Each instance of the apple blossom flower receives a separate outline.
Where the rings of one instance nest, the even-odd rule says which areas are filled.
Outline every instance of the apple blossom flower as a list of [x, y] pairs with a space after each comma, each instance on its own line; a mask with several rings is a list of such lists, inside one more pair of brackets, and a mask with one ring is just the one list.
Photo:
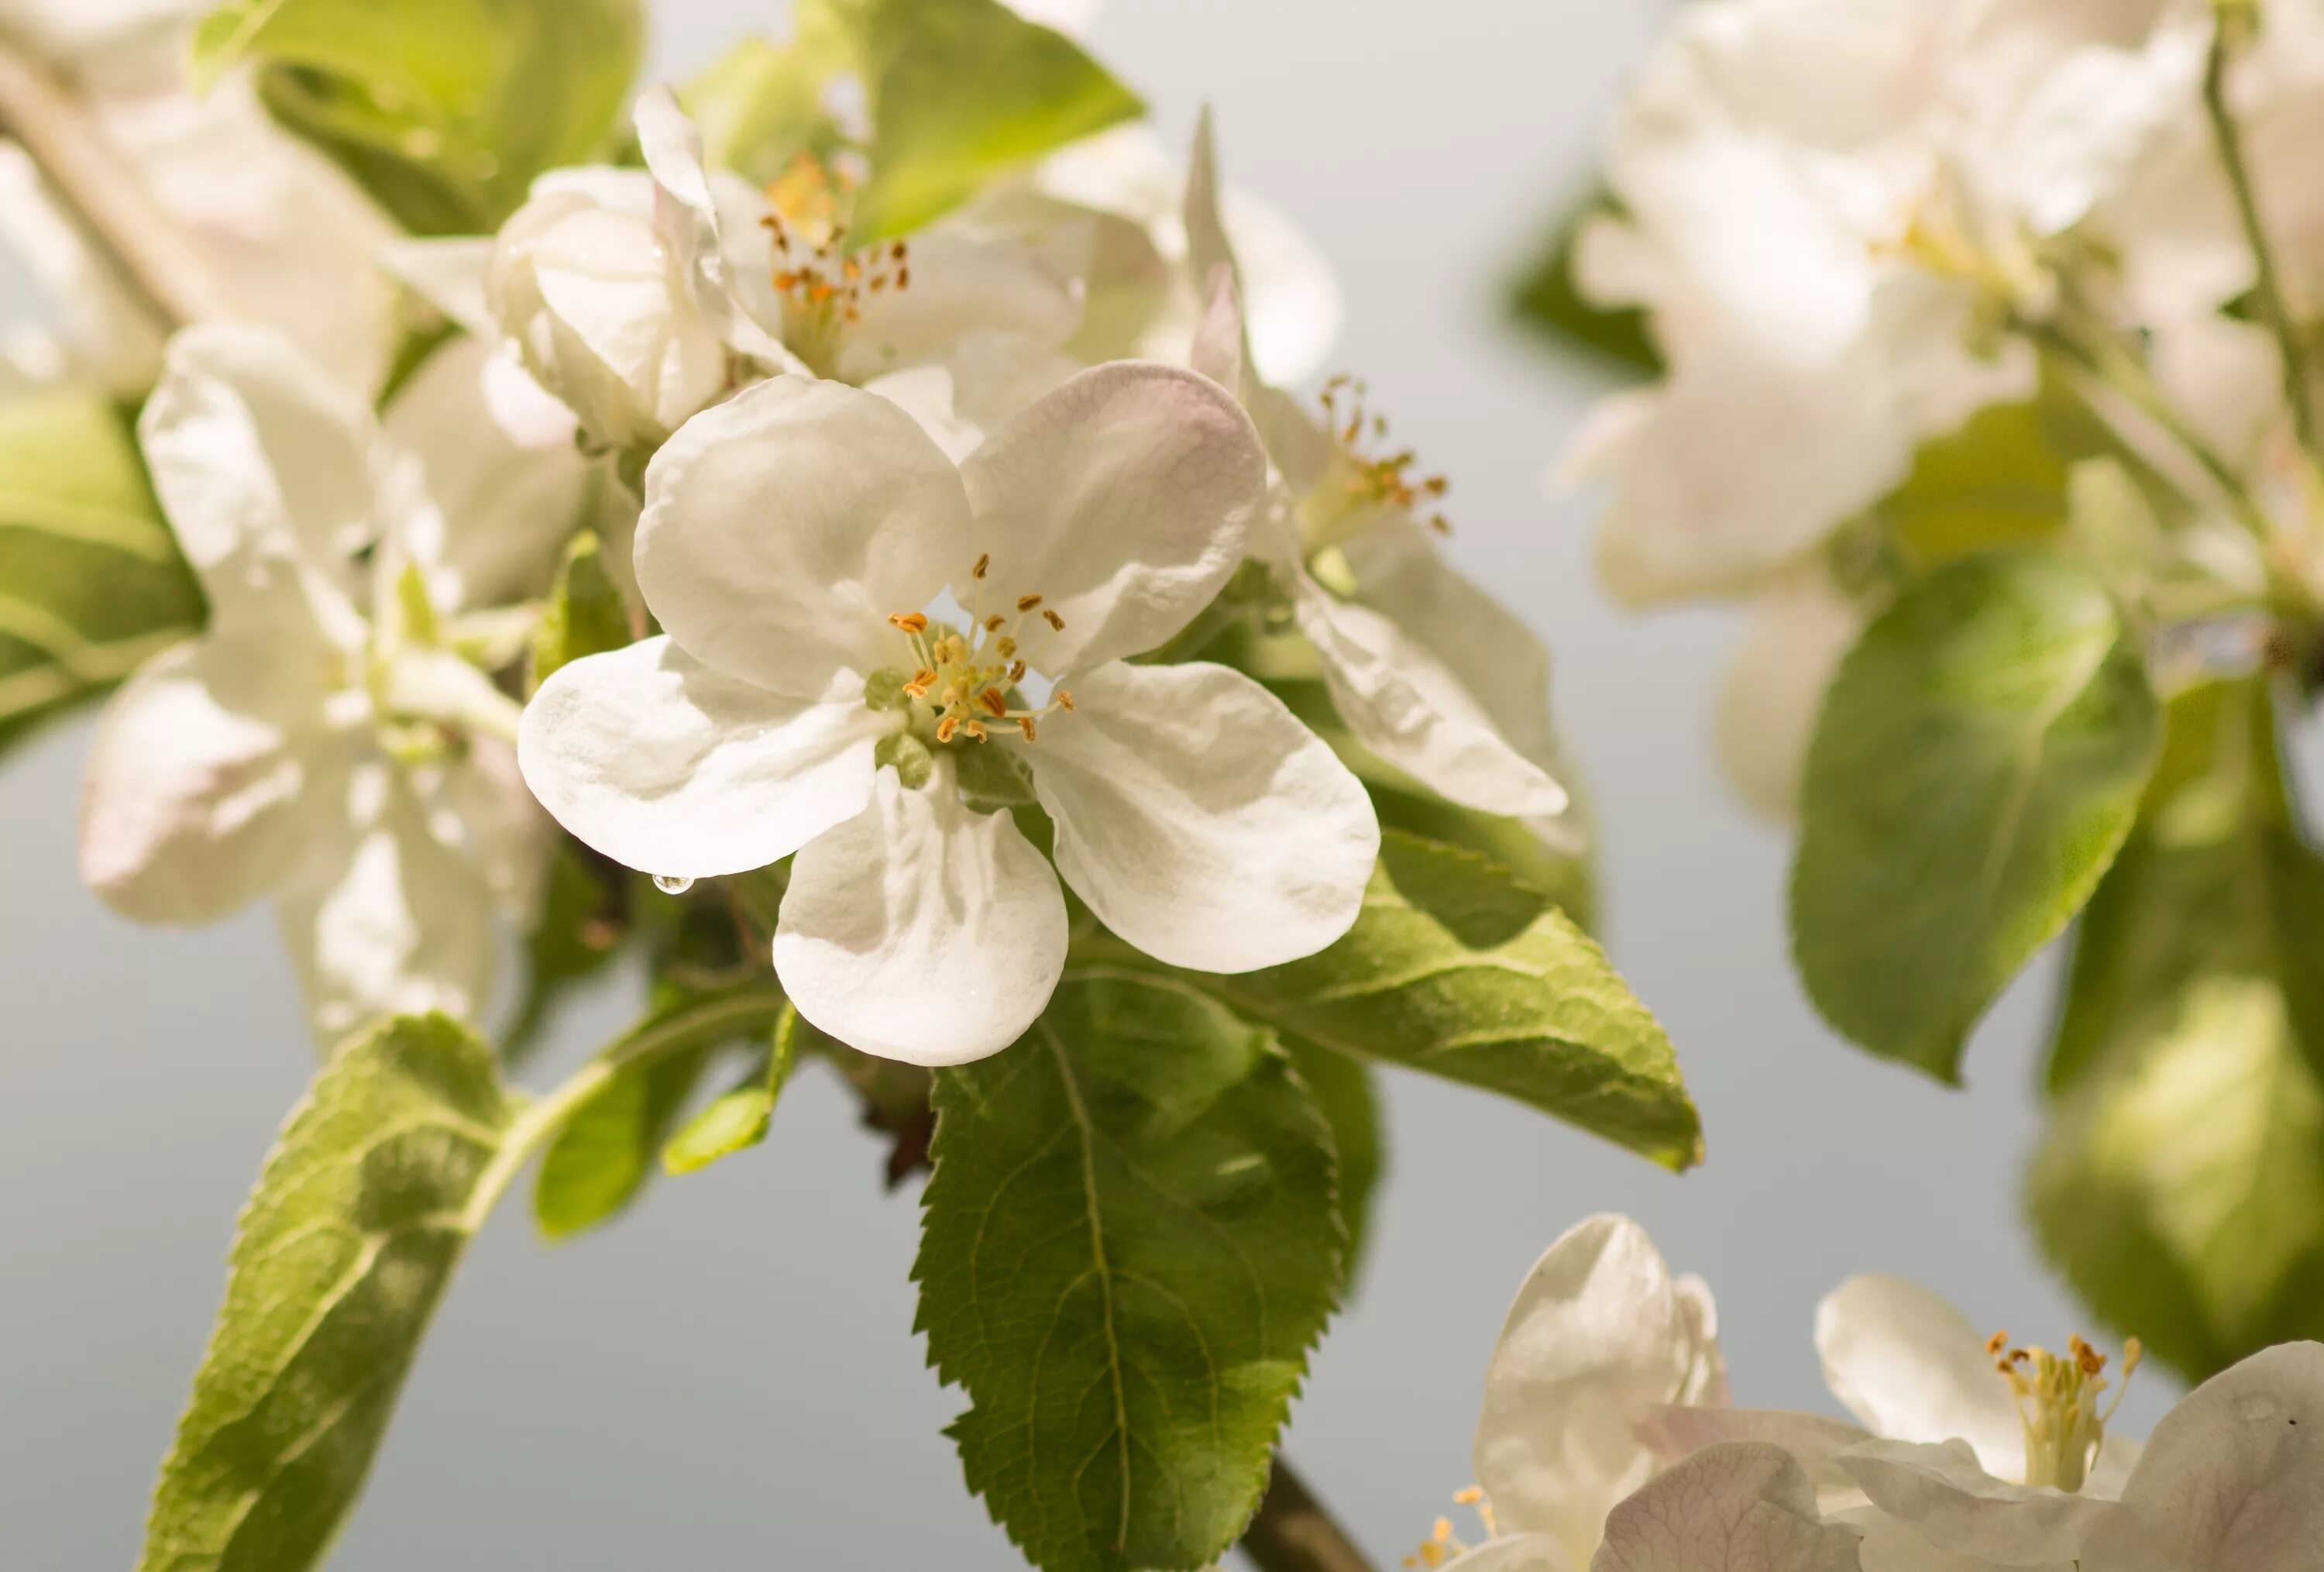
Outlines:
[[[186, 270], [200, 278], [219, 316], [271, 324], [290, 332], [348, 393], [367, 397], [378, 388], [398, 339], [395, 290], [374, 260], [393, 227], [340, 171], [274, 124], [259, 101], [248, 70], [235, 70], [198, 96], [185, 79], [189, 32], [208, 7], [187, 0], [0, 0], [0, 34], [55, 76], [172, 232]], [[95, 247], [20, 147], [0, 143], [0, 237], [23, 263], [50, 310], [52, 326], [11, 325], [5, 354], [18, 375], [42, 381], [88, 381], [125, 395], [142, 394], [158, 375], [163, 331]]]
[[[788, 375], [760, 384], [686, 424], [650, 464], [635, 558], [641, 588], [666, 635], [570, 664], [546, 682], [525, 712], [519, 753], [526, 781], [567, 829], [619, 863], [678, 880], [735, 874], [796, 855], [773, 942], [773, 965], [804, 1017], [861, 1050], [925, 1064], [961, 1063], [1006, 1048], [1031, 1024], [1059, 979], [1068, 936], [1059, 877], [1120, 938], [1171, 965], [1234, 973], [1287, 961], [1329, 945], [1353, 923], [1378, 847], [1378, 828], [1363, 789], [1323, 744], [1256, 681], [1221, 665], [1131, 665], [1195, 617], [1238, 567], [1264, 493], [1265, 459], [1240, 409], [1206, 379], [1160, 365], [1118, 363], [1081, 373], [1009, 421], [959, 467], [894, 403], [838, 383]], [[1054, 873], [1007, 811], [988, 811], [1009, 799], [1037, 800], [1056, 827]]]
[[1552, 822], [1570, 800], [1548, 770], [1556, 750], [1549, 727], [1547, 653], [1521, 621], [1448, 564], [1430, 536], [1445, 526], [1436, 506], [1446, 480], [1417, 473], [1414, 455], [1388, 445], [1386, 421], [1367, 409], [1363, 386], [1342, 377], [1328, 383], [1316, 412], [1259, 380], [1240, 307], [1240, 266], [1222, 209], [1208, 116], [1198, 128], [1185, 196], [1190, 264], [1210, 282], [1210, 312], [1194, 341], [1194, 365], [1242, 397], [1266, 441], [1277, 482], [1268, 517], [1252, 544], [1288, 597], [1298, 625], [1314, 648], [1335, 709], [1361, 744], [1447, 800], [1479, 810]]
[[143, 666], [106, 707], [87, 771], [79, 848], [83, 876], [114, 908], [143, 921], [202, 924], [272, 895], [319, 1040], [329, 1044], [377, 1015], [438, 1008], [474, 1018], [489, 987], [494, 910], [519, 910], [535, 888], [546, 824], [524, 794], [510, 742], [516, 707], [478, 667], [506, 664], [526, 626], [490, 609], [542, 587], [581, 497], [571, 468], [530, 474], [521, 453], [493, 454], [473, 364], [451, 358], [422, 369], [387, 412], [388, 433], [422, 445], [405, 451], [285, 338], [256, 325], [215, 324], [177, 335], [140, 431], [162, 508], [210, 604], [208, 630]]
[[2209, 6], [2171, 0], [2064, 9], [2035, 0], [1904, 0], [1867, 9], [1848, 0], [1717, 0], [1685, 9], [1649, 64], [1621, 119], [1609, 171], [1624, 214], [1591, 225], [1577, 255], [1584, 291], [1604, 303], [1643, 307], [1670, 369], [1665, 382], [1608, 400], [1574, 443], [1567, 472], [1614, 485], [1600, 539], [1600, 570], [1612, 591], [1629, 601], [1734, 590], [1809, 548], [1905, 478], [1916, 448], [1986, 404], [2031, 393], [2034, 365], [2024, 347], [1995, 332], [2011, 311], [2046, 310], [2052, 242], [2121, 187], [2165, 127], [2190, 110], [2209, 27]]

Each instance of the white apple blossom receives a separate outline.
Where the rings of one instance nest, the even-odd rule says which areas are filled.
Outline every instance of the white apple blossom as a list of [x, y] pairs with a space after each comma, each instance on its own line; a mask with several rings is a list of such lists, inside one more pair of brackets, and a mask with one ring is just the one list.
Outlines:
[[2023, 345], [1996, 334], [2007, 310], [2047, 309], [2047, 246], [2122, 185], [2158, 134], [2190, 111], [2209, 26], [2209, 6], [2184, 0], [2066, 5], [2042, 0], [1712, 0], [1683, 9], [1624, 110], [1609, 169], [1624, 216], [1594, 223], [1578, 254], [1583, 288], [1602, 303], [1643, 306], [1670, 370], [1662, 384], [1608, 400], [1574, 445], [1570, 473], [1614, 485], [1600, 539], [1600, 569], [1613, 592], [1632, 601], [1734, 590], [1808, 548], [1904, 479], [1917, 447], [1983, 405], [2031, 393], [2034, 362]]
[[1751, 600], [1744, 639], [1728, 669], [1719, 696], [1716, 727], [1720, 760], [1731, 784], [1749, 806], [1778, 823], [1795, 819], [1805, 763], [1829, 681], [1869, 621], [1871, 608], [1839, 587], [1824, 563], [1809, 559], [1772, 572]]
[[1252, 547], [1288, 597], [1298, 626], [1313, 646], [1336, 711], [1361, 744], [1451, 802], [1538, 822], [1554, 837], [1570, 798], [1548, 772], [1557, 754], [1550, 726], [1547, 652], [1519, 619], [1450, 566], [1430, 536], [1443, 522], [1433, 510], [1445, 480], [1416, 474], [1414, 456], [1385, 447], [1386, 423], [1366, 411], [1362, 387], [1340, 378], [1326, 386], [1317, 412], [1259, 380], [1240, 306], [1240, 262], [1222, 212], [1209, 117], [1198, 128], [1185, 198], [1189, 265], [1209, 282], [1209, 311], [1193, 340], [1192, 364], [1243, 399], [1265, 439], [1275, 476], [1269, 509]]
[[[235, 71], [198, 96], [185, 79], [189, 32], [207, 7], [186, 0], [0, 0], [0, 35], [54, 75], [171, 232], [182, 263], [222, 316], [271, 324], [290, 332], [348, 393], [368, 397], [383, 378], [399, 336], [395, 290], [374, 260], [392, 226], [328, 161], [277, 127], [259, 102], [248, 71]], [[163, 331], [79, 228], [20, 148], [0, 143], [0, 238], [24, 264], [48, 305], [51, 321], [12, 328], [7, 356], [21, 375], [90, 381], [124, 394], [142, 393], [157, 375]]]
[[387, 412], [386, 431], [282, 336], [254, 325], [216, 324], [179, 334], [141, 423], [141, 438], [164, 512], [210, 603], [208, 630], [144, 666], [107, 707], [88, 763], [79, 846], [84, 877], [116, 910], [148, 922], [204, 923], [272, 895], [319, 1040], [329, 1044], [376, 1015], [438, 1007], [474, 1018], [490, 983], [495, 910], [519, 911], [533, 892], [547, 825], [522, 790], [511, 744], [515, 707], [475, 663], [506, 664], [526, 624], [491, 609], [540, 589], [583, 498], [578, 471], [493, 446], [473, 360], [452, 354], [423, 369]]
[[[795, 854], [772, 958], [802, 1015], [861, 1050], [926, 1064], [960, 1063], [1008, 1047], [1042, 1010], [1061, 973], [1067, 938], [1060, 875], [1117, 935], [1167, 963], [1213, 971], [1246, 971], [1313, 953], [1352, 924], [1377, 849], [1379, 829], [1360, 784], [1266, 689], [1227, 667], [1127, 663], [1171, 637], [1210, 602], [1239, 564], [1264, 494], [1265, 459], [1240, 408], [1206, 379], [1156, 365], [1117, 364], [1081, 373], [1008, 422], [959, 467], [894, 403], [838, 383], [778, 376], [696, 418], [652, 461], [636, 551], [641, 588], [667, 635], [560, 670], [526, 708], [520, 754], [526, 779], [552, 814], [583, 841], [631, 867], [682, 879], [745, 872]], [[1055, 874], [1006, 812], [969, 799], [1022, 781], [1056, 825]], [[945, 623], [947, 592], [967, 617]]]

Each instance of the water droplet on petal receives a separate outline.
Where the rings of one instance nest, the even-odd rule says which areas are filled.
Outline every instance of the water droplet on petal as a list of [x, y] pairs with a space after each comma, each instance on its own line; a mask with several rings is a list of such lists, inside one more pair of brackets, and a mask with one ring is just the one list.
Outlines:
[[661, 874], [655, 874], [652, 881], [657, 889], [663, 892], [673, 896], [685, 894], [692, 888], [696, 881], [692, 877]]

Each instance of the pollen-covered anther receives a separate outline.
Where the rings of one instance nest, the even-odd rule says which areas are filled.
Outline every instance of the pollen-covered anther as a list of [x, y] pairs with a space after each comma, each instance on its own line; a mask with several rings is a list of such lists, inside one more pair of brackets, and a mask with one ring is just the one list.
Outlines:
[[1061, 615], [1052, 608], [1043, 608], [1041, 615], [1054, 631], [1063, 631], [1065, 625]]
[[930, 621], [925, 614], [918, 612], [891, 613], [888, 619], [892, 625], [908, 633], [916, 634], [926, 632]]
[[1019, 596], [1016, 603], [1017, 611], [1020, 614], [1029, 613], [1040, 606], [1044, 597], [1038, 594], [1032, 594]]
[[[1449, 493], [1450, 479], [1442, 473], [1416, 474], [1418, 457], [1412, 448], [1386, 449], [1388, 421], [1369, 410], [1367, 384], [1343, 374], [1330, 379], [1320, 396], [1325, 421], [1341, 450], [1341, 463], [1334, 467], [1348, 504], [1379, 504], [1413, 510], [1425, 499], [1440, 499]], [[1451, 533], [1450, 521], [1439, 511], [1427, 519], [1427, 526], [1440, 533]], [[1334, 504], [1326, 504], [1325, 512], [1337, 512]]]
[[990, 553], [981, 554], [972, 569], [972, 578], [981, 581], [986, 578], [990, 568]]
[[979, 704], [991, 716], [996, 718], [1003, 717], [1009, 712], [1005, 698], [998, 688], [985, 687], [977, 696]]
[[941, 743], [948, 743], [952, 741], [961, 724], [960, 717], [954, 716], [946, 716], [938, 722], [936, 729], [937, 739]]
[[1037, 741], [1038, 733], [1037, 717], [1033, 715], [1028, 714], [1019, 717], [1017, 722], [1022, 739], [1028, 744]]
[[[2016, 1401], [2025, 1446], [2024, 1484], [2071, 1492], [2080, 1489], [2104, 1440], [2105, 1428], [2122, 1401], [2122, 1389], [2103, 1407], [2099, 1397], [2111, 1384], [2105, 1376], [2107, 1357], [2078, 1335], [2069, 1337], [2063, 1356], [2041, 1347], [2006, 1346], [2006, 1337], [1997, 1333], [1985, 1346]], [[2125, 1344], [2122, 1370], [2125, 1383], [2140, 1359], [2135, 1340]]]
[[1053, 694], [1053, 701], [1056, 706], [1068, 712], [1073, 712], [1075, 708], [1074, 698], [1070, 691], [1063, 689], [1057, 689]]

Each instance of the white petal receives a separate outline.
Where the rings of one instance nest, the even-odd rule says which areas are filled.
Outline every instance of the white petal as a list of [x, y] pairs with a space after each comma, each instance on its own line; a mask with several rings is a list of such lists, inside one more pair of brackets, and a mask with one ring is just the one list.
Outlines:
[[1778, 1448], [1749, 1442], [1712, 1447], [1662, 1475], [1611, 1511], [1605, 1522], [1605, 1541], [1590, 1565], [1597, 1572], [1858, 1572], [1858, 1533], [1847, 1526], [1827, 1522], [1818, 1513], [1811, 1482], [1796, 1462]]
[[1748, 631], [1721, 685], [1717, 715], [1717, 735], [1720, 757], [1730, 781], [1749, 805], [1781, 824], [1794, 821], [1805, 757], [1831, 677], [1866, 624], [1867, 612], [1839, 590], [1821, 564], [1807, 564], [1776, 575], [1755, 602]]
[[1569, 1230], [1536, 1263], [1508, 1313], [1489, 1364], [1474, 1446], [1476, 1474], [1505, 1528], [1554, 1534], [1578, 1565], [1595, 1549], [1609, 1510], [1648, 1478], [1655, 1461], [1634, 1428], [1679, 1395], [1702, 1358], [1698, 1318], [1683, 1308], [1670, 1272], [1644, 1230], [1628, 1218], [1600, 1215]]
[[1243, 364], [1242, 319], [1240, 299], [1231, 268], [1222, 264], [1213, 271], [1207, 304], [1190, 347], [1188, 366], [1232, 393], [1240, 388]]
[[1840, 1456], [1840, 1465], [1879, 1509], [1916, 1527], [1931, 1544], [2005, 1567], [2031, 1567], [2078, 1561], [2107, 1521], [2126, 1512], [2119, 1503], [2047, 1488], [2031, 1488], [1997, 1479], [1980, 1466], [1976, 1455], [1964, 1441], [1951, 1440], [1937, 1445], [1872, 1439]]
[[954, 1065], [989, 1056], [1016, 1042], [1043, 1010], [1062, 972], [1067, 943], [1067, 916], [1056, 875], [1005, 812], [982, 816], [966, 809], [946, 760], [922, 791], [905, 788], [893, 769], [881, 770], [872, 805], [858, 817], [816, 838], [798, 854], [782, 904], [773, 952], [776, 969], [800, 1013], [820, 1029], [863, 1052], [926, 1066]]
[[1303, 573], [1294, 591], [1298, 625], [1314, 646], [1335, 707], [1360, 743], [1447, 800], [1485, 812], [1517, 817], [1554, 815], [1568, 806], [1564, 790], [1505, 741], [1482, 709], [1440, 661], [1387, 617], [1361, 605], [1342, 602]]
[[1574, 1564], [1570, 1562], [1556, 1540], [1545, 1535], [1516, 1534], [1495, 1539], [1463, 1553], [1444, 1565], [1443, 1572], [1570, 1572]]
[[143, 921], [198, 924], [222, 917], [275, 888], [296, 861], [310, 815], [300, 811], [330, 741], [325, 731], [318, 660], [270, 641], [202, 639], [180, 646], [152, 660], [110, 701], [94, 740], [85, 778], [79, 842], [81, 875], [111, 906]]
[[1818, 1414], [1790, 1410], [1671, 1406], [1655, 1410], [1634, 1428], [1639, 1439], [1660, 1461], [1674, 1462], [1713, 1445], [1728, 1442], [1757, 1442], [1777, 1447], [1799, 1460], [1814, 1479], [1820, 1491], [1854, 1485], [1837, 1463], [1842, 1452], [1874, 1438], [1858, 1427]]
[[896, 720], [866, 708], [859, 693], [825, 702], [781, 697], [737, 680], [696, 661], [667, 637], [570, 663], [552, 675], [525, 708], [518, 753], [525, 781], [550, 814], [585, 843], [627, 866], [658, 874], [698, 879], [769, 865], [862, 810], [871, 793], [873, 748]]
[[300, 979], [318, 1045], [327, 1050], [365, 1025], [390, 1015], [439, 1010], [474, 1022], [487, 1000], [493, 967], [495, 941], [493, 895], [475, 863], [431, 832], [427, 810], [401, 775], [378, 763], [355, 775], [338, 808], [348, 816], [310, 845], [307, 860], [281, 892], [278, 915]]
[[416, 559], [431, 569], [430, 586], [439, 609], [491, 607], [545, 594], [563, 546], [578, 524], [592, 483], [590, 466], [573, 447], [523, 447], [501, 428], [487, 396], [486, 375], [497, 357], [477, 339], [466, 338], [442, 347], [410, 378], [383, 417], [389, 441], [416, 462], [429, 506], [411, 524], [428, 539], [403, 541]]
[[890, 614], [920, 611], [973, 561], [968, 504], [958, 471], [907, 412], [883, 398], [837, 384], [785, 375], [760, 384], [686, 424], [650, 466], [636, 550], [638, 578], [648, 606], [677, 641], [699, 660], [775, 691], [816, 698], [843, 668], [865, 672], [908, 660], [903, 639], [886, 623]]
[[2112, 1567], [2108, 1554], [2124, 1552], [2124, 1566], [2137, 1566], [2116, 1534], [2134, 1535], [2176, 1572], [2291, 1572], [2313, 1567], [2324, 1536], [2324, 1345], [2306, 1341], [2268, 1348], [2204, 1382], [2157, 1425], [2123, 1495], [2135, 1520], [2109, 1530], [2094, 1548], [2093, 1567]]
[[214, 624], [305, 615], [318, 596], [344, 595], [354, 586], [354, 552], [377, 540], [383, 449], [370, 413], [349, 402], [291, 341], [272, 329], [240, 324], [218, 324], [189, 328], [171, 340], [166, 373], [140, 419], [141, 439], [164, 513], [211, 600]]
[[439, 838], [464, 846], [482, 874], [498, 910], [530, 927], [549, 862], [557, 846], [556, 827], [523, 781], [513, 745], [493, 735], [471, 735], [466, 757], [445, 767], [432, 798], [457, 819], [457, 827], [438, 827]]
[[991, 436], [962, 469], [974, 509], [975, 544], [953, 587], [965, 605], [976, 592], [965, 571], [978, 555], [990, 554], [992, 587], [1011, 597], [1038, 593], [1064, 622], [1064, 631], [1027, 640], [1036, 668], [1055, 675], [1151, 650], [1178, 631], [1210, 602], [1240, 564], [1265, 498], [1266, 458], [1250, 421], [1235, 401], [1210, 379], [1187, 371], [1143, 363], [1115, 363], [1083, 372], [1038, 401]]
[[1840, 1402], [1877, 1436], [1904, 1441], [1933, 1443], [1957, 1438], [1968, 1441], [1987, 1470], [2002, 1475], [2023, 1474], [2024, 1457], [2022, 1426], [2010, 1391], [1986, 1351], [1986, 1339], [1956, 1308], [1924, 1288], [1898, 1278], [1870, 1273], [1851, 1279], [1820, 1302], [1814, 1337], [1827, 1383]]
[[1057, 827], [1055, 853], [1060, 874], [1116, 934], [1169, 964], [1218, 973], [1247, 972], [1311, 955], [1342, 937], [1354, 922], [1379, 851], [1379, 826], [1362, 786], [1330, 750], [1257, 681], [1224, 667], [1203, 663], [1141, 668], [1115, 662], [1074, 679], [1075, 712], [1055, 715], [1023, 754], [1033, 769], [1035, 793]]
[[839, 375], [857, 384], [890, 370], [946, 357], [969, 338], [979, 333], [1006, 333], [1053, 349], [1068, 341], [1081, 322], [1080, 306], [1067, 285], [1021, 245], [938, 229], [914, 236], [909, 243], [910, 287], [870, 295], [848, 332]]
[[122, 395], [135, 396], [150, 387], [161, 363], [163, 336], [115, 269], [106, 263], [51, 191], [37, 163], [15, 143], [0, 143], [0, 237], [56, 320], [60, 363], [53, 368], [60, 375], [87, 379]]
[[489, 343], [498, 338], [499, 328], [486, 299], [486, 281], [493, 249], [493, 238], [482, 236], [393, 240], [381, 250], [381, 263], [390, 273], [413, 290], [466, 333]]

